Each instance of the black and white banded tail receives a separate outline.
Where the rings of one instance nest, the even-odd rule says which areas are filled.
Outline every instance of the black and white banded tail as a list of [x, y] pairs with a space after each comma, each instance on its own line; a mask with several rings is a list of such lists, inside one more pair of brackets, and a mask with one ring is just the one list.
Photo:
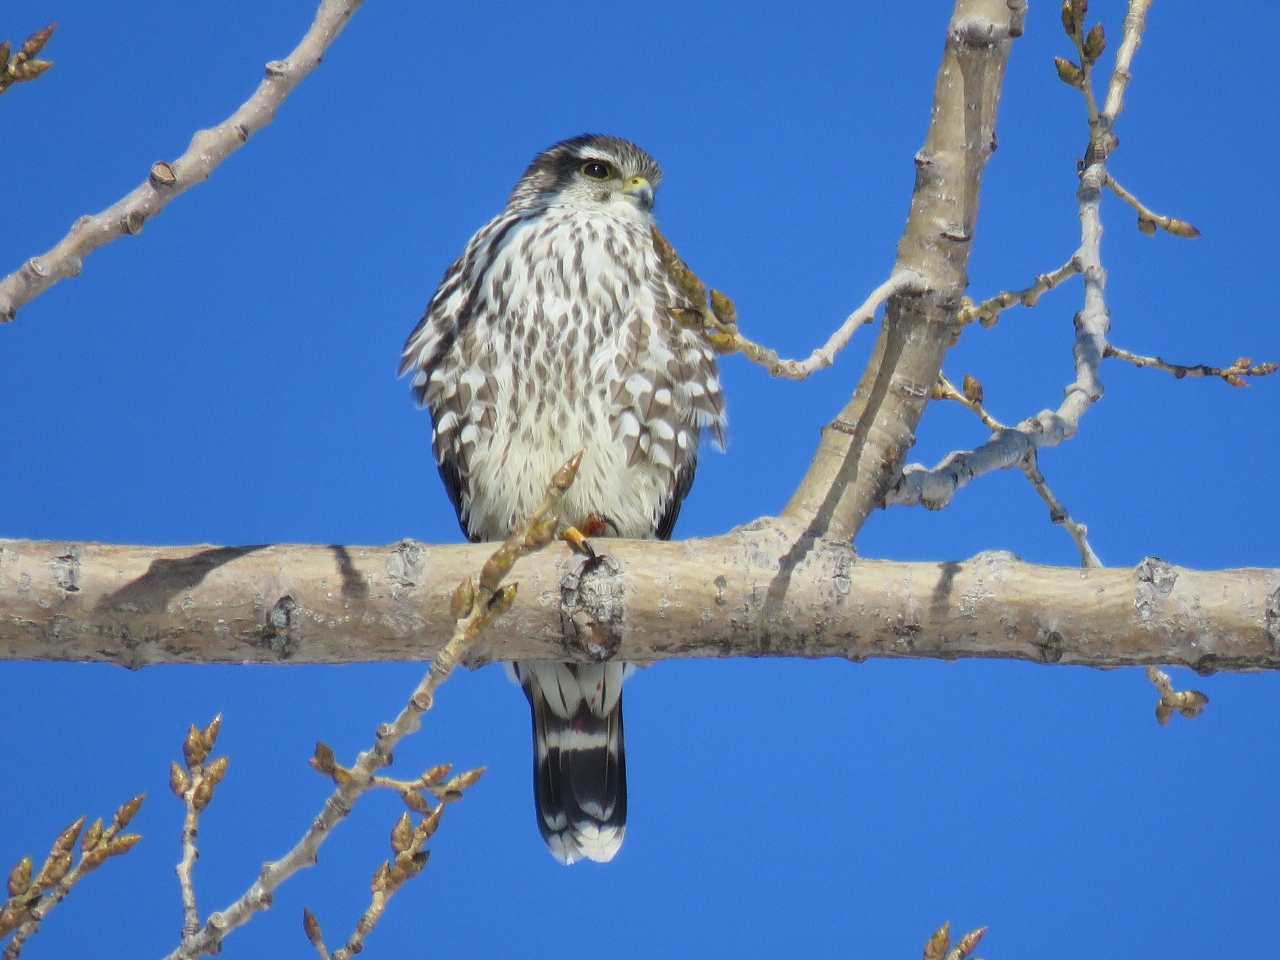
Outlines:
[[540, 832], [555, 858], [568, 865], [584, 858], [599, 862], [611, 861], [621, 846], [625, 831], [627, 801], [621, 692], [623, 681], [635, 668], [622, 662], [596, 665], [546, 662], [518, 662], [507, 664], [510, 677], [522, 686], [530, 702], [533, 722], [535, 802]]

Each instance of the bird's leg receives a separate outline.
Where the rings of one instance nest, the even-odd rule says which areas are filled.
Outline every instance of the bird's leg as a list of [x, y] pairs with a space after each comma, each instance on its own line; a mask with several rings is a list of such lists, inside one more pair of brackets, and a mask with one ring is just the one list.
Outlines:
[[609, 528], [613, 528], [616, 536], [617, 530], [616, 524], [608, 518], [603, 518], [593, 514], [588, 514], [581, 526], [567, 525], [560, 535], [562, 539], [569, 543], [572, 547], [588, 556], [593, 561], [598, 557], [587, 538], [604, 535]]

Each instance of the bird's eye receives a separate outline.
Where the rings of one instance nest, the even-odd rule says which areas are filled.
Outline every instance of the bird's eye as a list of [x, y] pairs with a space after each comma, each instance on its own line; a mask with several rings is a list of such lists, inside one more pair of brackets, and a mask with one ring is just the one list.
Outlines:
[[581, 173], [591, 179], [600, 180], [604, 180], [609, 179], [611, 172], [609, 167], [606, 163], [599, 161], [587, 161], [581, 168]]

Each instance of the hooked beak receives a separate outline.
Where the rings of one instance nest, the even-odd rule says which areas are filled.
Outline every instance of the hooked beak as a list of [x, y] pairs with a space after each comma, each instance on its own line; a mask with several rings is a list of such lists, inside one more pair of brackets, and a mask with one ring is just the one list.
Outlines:
[[647, 212], [651, 210], [654, 202], [654, 188], [646, 178], [637, 176], [630, 179], [623, 190], [623, 194], [631, 199], [643, 210]]

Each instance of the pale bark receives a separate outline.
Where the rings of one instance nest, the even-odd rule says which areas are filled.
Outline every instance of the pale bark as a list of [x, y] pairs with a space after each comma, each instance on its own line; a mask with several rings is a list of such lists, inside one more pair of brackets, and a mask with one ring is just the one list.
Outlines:
[[302, 79], [320, 64], [322, 56], [364, 0], [322, 0], [310, 29], [286, 59], [267, 63], [264, 77], [254, 94], [220, 125], [195, 133], [186, 152], [171, 164], [161, 160], [152, 165], [148, 178], [121, 200], [96, 215], [81, 217], [62, 240], [46, 253], [29, 259], [16, 271], [0, 280], [0, 324], [14, 320], [16, 310], [63, 279], [80, 274], [85, 256], [120, 237], [139, 233], [146, 220], [158, 215], [170, 200], [189, 188], [208, 179], [213, 169], [274, 118], [276, 110]]
[[919, 278], [920, 287], [891, 296], [873, 354], [849, 404], [825, 430], [813, 463], [782, 515], [803, 525], [809, 535], [852, 539], [884, 495], [914, 441], [914, 432], [939, 374], [943, 359], [959, 333], [958, 315], [967, 281], [967, 262], [972, 247], [983, 169], [994, 147], [994, 128], [1004, 73], [1012, 40], [1022, 34], [1025, 0], [957, 0], [935, 86], [933, 110], [924, 146], [916, 156], [916, 180], [907, 224], [894, 268]]
[[[783, 521], [763, 520], [718, 537], [677, 542], [596, 540], [596, 547], [609, 557], [584, 575], [585, 558], [559, 544], [520, 563], [518, 598], [509, 613], [495, 620], [464, 657], [470, 666], [503, 659], [580, 659], [613, 656], [640, 663], [679, 657], [733, 656], [1003, 658], [1104, 667], [1171, 663], [1206, 671], [1280, 668], [1280, 570], [1193, 571], [1149, 559], [1134, 569], [1077, 569], [1036, 566], [997, 551], [954, 563], [911, 563], [860, 559], [844, 541], [816, 540], [800, 559], [789, 554], [801, 530]], [[409, 541], [383, 547], [296, 546], [164, 548], [0, 540], [0, 658], [114, 662], [133, 668], [158, 663], [327, 663], [430, 659], [445, 645], [454, 621], [448, 606], [458, 579], [483, 565], [493, 545], [432, 546]]]

